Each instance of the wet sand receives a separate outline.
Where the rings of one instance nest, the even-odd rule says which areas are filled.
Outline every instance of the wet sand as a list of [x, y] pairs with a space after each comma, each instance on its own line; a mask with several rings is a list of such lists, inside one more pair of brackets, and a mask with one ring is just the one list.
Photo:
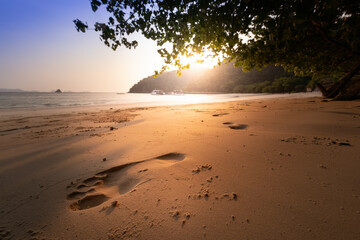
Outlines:
[[0, 118], [0, 239], [328, 239], [360, 239], [360, 138], [360, 101], [342, 102], [331, 102], [318, 98], [296, 99], [260, 99], [207, 104], [125, 109], [119, 109], [115, 106], [47, 111], [3, 112]]

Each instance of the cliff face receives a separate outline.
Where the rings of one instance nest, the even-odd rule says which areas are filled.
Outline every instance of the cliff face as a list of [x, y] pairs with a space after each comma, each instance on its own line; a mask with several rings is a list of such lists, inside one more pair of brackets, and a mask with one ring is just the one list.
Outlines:
[[191, 92], [242, 92], [240, 86], [245, 86], [253, 84], [257, 84], [265, 82], [269, 83], [273, 82], [276, 78], [293, 76], [293, 74], [288, 73], [281, 67], [270, 66], [265, 68], [261, 71], [253, 70], [250, 72], [244, 73], [241, 68], [236, 68], [231, 64], [226, 65], [224, 64], [213, 69], [203, 70], [190, 69], [182, 71], [182, 77], [177, 76], [176, 71], [167, 72], [155, 78], [151, 76], [143, 79], [133, 86], [129, 91], [131, 93], [149, 93], [155, 89], [160, 89], [166, 92], [177, 90], [181, 90]]

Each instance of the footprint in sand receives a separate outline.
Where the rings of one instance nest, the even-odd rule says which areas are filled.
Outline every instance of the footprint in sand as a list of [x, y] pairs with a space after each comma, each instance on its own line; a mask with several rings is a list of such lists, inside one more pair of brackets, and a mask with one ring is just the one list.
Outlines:
[[238, 124], [237, 125], [233, 125], [229, 126], [230, 129], [241, 130], [249, 128], [248, 127], [248, 125], [244, 124]]
[[70, 204], [70, 209], [74, 211], [82, 210], [92, 208], [97, 206], [120, 194], [121, 195], [131, 191], [137, 186], [147, 181], [143, 179], [149, 170], [170, 166], [185, 159], [187, 155], [180, 153], [169, 153], [157, 157], [117, 166], [111, 168], [96, 174], [95, 175], [84, 180], [80, 184], [73, 186], [77, 189], [66, 196], [68, 200], [77, 200]]
[[3, 240], [12, 239], [12, 235], [10, 230], [7, 230], [5, 226], [0, 226], [0, 239], [5, 239]]
[[223, 125], [228, 125], [228, 126], [230, 129], [239, 130], [247, 129], [248, 127], [248, 125], [244, 124], [235, 124], [235, 126], [233, 122], [224, 122]]
[[214, 114], [211, 116], [216, 117], [227, 115], [228, 115], [228, 113], [221, 113], [217, 114]]

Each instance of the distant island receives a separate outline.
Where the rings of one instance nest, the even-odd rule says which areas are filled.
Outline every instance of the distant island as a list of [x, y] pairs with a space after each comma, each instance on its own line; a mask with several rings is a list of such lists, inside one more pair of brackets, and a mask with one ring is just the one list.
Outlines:
[[130, 88], [129, 93], [150, 93], [155, 89], [160, 89], [166, 92], [171, 92], [177, 90], [182, 90], [185, 92], [203, 92], [240, 93], [274, 93], [301, 92], [305, 91], [309, 88], [314, 89], [315, 85], [310, 77], [300, 77], [296, 76], [292, 73], [286, 72], [282, 67], [276, 66], [268, 66], [259, 71], [255, 69], [249, 72], [243, 72], [241, 67], [236, 68], [231, 64], [223, 64], [213, 69], [203, 70], [191, 69], [182, 71], [182, 77], [177, 76], [176, 71], [166, 72], [155, 78], [150, 76], [141, 80]]
[[26, 91], [19, 89], [12, 89], [0, 88], [0, 92], [26, 92]]
[[19, 89], [14, 89], [0, 88], [0, 92], [7, 93], [7, 92], [9, 93], [13, 93], [28, 92], [38, 92], [40, 91], [32, 90], [31, 91]]
[[[30, 94], [30, 92], [35, 93], [33, 92], [38, 93], [42, 93], [39, 91], [33, 90], [31, 91], [19, 89], [14, 89], [0, 88], [0, 93], [25, 93], [29, 92]], [[60, 90], [62, 89], [59, 89], [51, 91], [51, 93], [64, 93]]]

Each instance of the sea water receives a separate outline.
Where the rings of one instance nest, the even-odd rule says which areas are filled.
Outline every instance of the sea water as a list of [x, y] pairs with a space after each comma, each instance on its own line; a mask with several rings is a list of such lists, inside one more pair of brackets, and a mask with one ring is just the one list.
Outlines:
[[[56, 93], [26, 92], [7, 93], [2, 92], [0, 95], [0, 109], [25, 108], [51, 108], [73, 106], [89, 106], [112, 105], [117, 105], [125, 107], [134, 107], [155, 106], [172, 105], [187, 104], [204, 103], [230, 101], [235, 100], [260, 98], [285, 97], [289, 96], [289, 94], [278, 94], [274, 95], [264, 94], [195, 94], [173, 95], [153, 95], [146, 93], [141, 94], [129, 93], [124, 94], [114, 93], [76, 93], [72, 92]], [[298, 94], [296, 96], [307, 96], [310, 94]]]

